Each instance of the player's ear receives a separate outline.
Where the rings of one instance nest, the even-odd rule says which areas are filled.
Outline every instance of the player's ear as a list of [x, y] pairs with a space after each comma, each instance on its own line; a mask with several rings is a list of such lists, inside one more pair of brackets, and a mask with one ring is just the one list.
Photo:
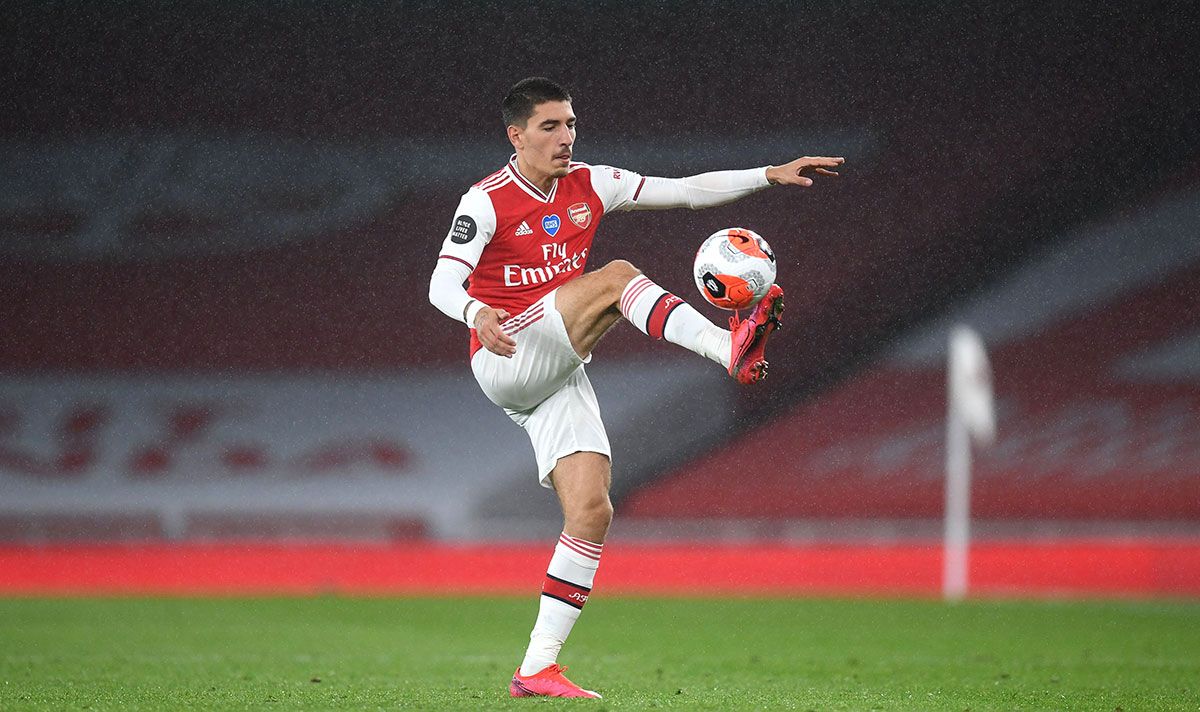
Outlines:
[[523, 133], [521, 129], [514, 125], [507, 125], [507, 136], [514, 149], [521, 149], [523, 146]]

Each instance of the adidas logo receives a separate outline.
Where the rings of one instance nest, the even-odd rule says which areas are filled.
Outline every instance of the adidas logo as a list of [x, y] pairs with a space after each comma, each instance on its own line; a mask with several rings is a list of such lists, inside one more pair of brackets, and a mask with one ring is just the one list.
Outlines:
[[534, 234], [532, 230], [529, 226], [526, 221], [522, 221], [522, 222], [515, 232], [515, 236], [521, 236]]

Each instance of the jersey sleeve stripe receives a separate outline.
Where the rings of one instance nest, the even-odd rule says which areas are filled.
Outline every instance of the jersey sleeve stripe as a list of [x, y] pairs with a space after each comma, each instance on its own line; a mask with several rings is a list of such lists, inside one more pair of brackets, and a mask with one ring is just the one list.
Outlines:
[[632, 198], [632, 200], [636, 202], [645, 183], [646, 178], [643, 176]]
[[464, 260], [458, 257], [450, 255], [439, 255], [439, 259], [448, 259], [456, 261], [461, 263], [465, 265], [473, 271], [475, 268], [475, 266]]

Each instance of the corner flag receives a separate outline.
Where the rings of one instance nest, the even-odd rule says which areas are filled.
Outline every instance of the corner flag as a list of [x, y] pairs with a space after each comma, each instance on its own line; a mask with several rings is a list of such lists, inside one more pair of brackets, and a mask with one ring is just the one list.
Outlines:
[[968, 568], [971, 444], [972, 439], [979, 446], [989, 445], [994, 441], [996, 428], [991, 371], [982, 340], [974, 330], [960, 325], [951, 332], [949, 344], [945, 506], [943, 594], [947, 600], [959, 600], [966, 595], [968, 588]]

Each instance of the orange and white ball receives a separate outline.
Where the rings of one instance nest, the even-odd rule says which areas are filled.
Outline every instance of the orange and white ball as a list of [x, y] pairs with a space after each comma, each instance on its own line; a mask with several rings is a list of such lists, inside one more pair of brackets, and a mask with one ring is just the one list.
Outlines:
[[697, 252], [694, 264], [694, 277], [697, 288], [708, 302], [723, 309], [736, 310], [750, 307], [762, 299], [776, 278], [776, 258], [768, 243], [756, 233], [744, 228], [728, 228], [714, 233], [705, 240]]

